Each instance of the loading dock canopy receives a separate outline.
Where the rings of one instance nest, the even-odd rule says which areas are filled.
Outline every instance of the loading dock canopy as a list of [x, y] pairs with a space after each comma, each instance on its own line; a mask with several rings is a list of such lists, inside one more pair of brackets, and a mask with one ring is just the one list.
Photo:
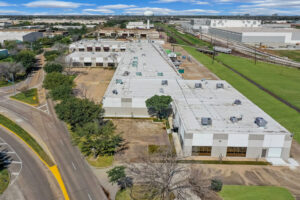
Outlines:
[[103, 63], [103, 60], [105, 60], [101, 57], [97, 57], [96, 60], [97, 63]]
[[83, 45], [79, 45], [78, 48], [80, 49], [85, 48]]
[[116, 45], [112, 45], [112, 49], [117, 49], [119, 47]]
[[111, 46], [107, 45], [103, 45], [104, 48], [109, 48]]
[[74, 62], [80, 62], [80, 61], [79, 57], [73, 57], [72, 60]]
[[90, 57], [85, 57], [84, 60], [85, 63], [91, 63], [92, 61]]
[[126, 49], [126, 46], [121, 46], [120, 49]]

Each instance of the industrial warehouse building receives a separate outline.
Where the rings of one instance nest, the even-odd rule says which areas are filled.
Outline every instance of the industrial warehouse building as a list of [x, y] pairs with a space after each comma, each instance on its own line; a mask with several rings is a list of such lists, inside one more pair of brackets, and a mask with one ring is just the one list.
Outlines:
[[[173, 124], [174, 132], [177, 132], [182, 146], [184, 156], [238, 157], [255, 158], [278, 158], [289, 159], [290, 151], [292, 140], [292, 135], [288, 131], [240, 93], [225, 81], [219, 80], [184, 80], [163, 49], [157, 42], [148, 40], [140, 40], [131, 42], [124, 43], [126, 50], [122, 52], [118, 52], [118, 66], [105, 94], [102, 102], [106, 117], [145, 118], [149, 117], [148, 111], [146, 107], [145, 101], [154, 95], [170, 95], [173, 100], [172, 104], [173, 114]], [[84, 56], [92, 57], [97, 52], [81, 52]], [[109, 40], [99, 44], [94, 44], [103, 46], [109, 44]], [[111, 41], [110, 46], [116, 45], [116, 41]], [[80, 54], [80, 52], [74, 52]]]
[[131, 38], [150, 39], [159, 39], [159, 33], [154, 29], [129, 29], [111, 28], [104, 28], [96, 32], [96, 36], [101, 37], [99, 38], [111, 37], [116, 38], [114, 37], [125, 38]]
[[43, 33], [41, 32], [35, 32], [31, 30], [30, 31], [20, 30], [1, 30], [0, 33], [0, 43], [2, 43], [5, 41], [15, 40], [25, 42], [33, 42], [43, 37]]
[[222, 38], [239, 42], [247, 43], [252, 44], [258, 44], [262, 43], [265, 44], [296, 44], [300, 43], [300, 30], [288, 28], [269, 28], [261, 27], [259, 28], [211, 28], [209, 29], [209, 33], [214, 36]]

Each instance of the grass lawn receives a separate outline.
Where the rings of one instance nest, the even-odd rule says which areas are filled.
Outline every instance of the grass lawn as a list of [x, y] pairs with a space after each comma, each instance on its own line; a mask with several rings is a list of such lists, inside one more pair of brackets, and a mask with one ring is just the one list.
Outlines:
[[4, 126], [9, 129], [15, 133], [25, 141], [26, 141], [27, 144], [32, 147], [33, 150], [50, 166], [53, 166], [54, 164], [52, 160], [48, 155], [36, 141], [32, 136], [21, 127], [9, 119], [4, 116], [0, 114], [0, 124]]
[[225, 200], [294, 200], [294, 198], [288, 190], [284, 188], [271, 186], [246, 186], [228, 185], [224, 185], [222, 191], [218, 194]]
[[272, 51], [276, 54], [283, 57], [287, 57], [292, 60], [299, 62], [300, 62], [300, 50], [275, 50], [277, 51]]
[[262, 62], [259, 62], [255, 65], [253, 61], [248, 59], [226, 54], [218, 54], [217, 59], [228, 65], [261, 85], [282, 98], [294, 105], [300, 108], [300, 91], [299, 87], [300, 79], [300, 70], [295, 68], [291, 68], [283, 66]]
[[92, 156], [86, 158], [88, 163], [92, 166], [95, 167], [100, 168], [104, 168], [109, 167], [113, 164], [114, 158], [113, 156], [103, 156], [99, 157], [96, 159], [92, 158], [94, 157]]
[[0, 194], [2, 194], [8, 186], [10, 181], [10, 177], [9, 173], [7, 169], [4, 169], [0, 171]]
[[37, 105], [39, 103], [38, 99], [37, 90], [38, 89], [34, 88], [17, 94], [15, 96], [11, 96], [12, 99], [14, 99], [33, 105]]
[[0, 81], [0, 87], [4, 87], [12, 85], [12, 83], [5, 81]]

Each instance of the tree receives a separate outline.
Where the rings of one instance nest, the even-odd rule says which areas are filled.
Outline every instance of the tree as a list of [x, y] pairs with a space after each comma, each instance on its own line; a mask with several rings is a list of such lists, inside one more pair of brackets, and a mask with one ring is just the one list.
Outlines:
[[172, 110], [170, 104], [172, 102], [172, 98], [169, 96], [160, 96], [156, 95], [146, 100], [146, 105], [148, 109], [148, 111], [150, 115], [154, 115], [155, 114], [158, 118], [163, 119], [161, 118], [166, 118], [171, 114]]
[[68, 98], [55, 106], [55, 109], [57, 114], [60, 119], [68, 123], [73, 127], [76, 127], [76, 125], [82, 126], [84, 124], [92, 121], [95, 119], [102, 118], [103, 116], [104, 111], [100, 105], [97, 105], [93, 103], [93, 102], [86, 99], [70, 98]]
[[43, 87], [46, 89], [50, 89], [50, 90], [62, 85], [68, 85], [72, 87], [73, 85], [73, 81], [72, 77], [65, 75], [62, 74], [58, 72], [54, 72], [47, 74], [43, 83]]
[[117, 166], [108, 171], [107, 172], [109, 178], [109, 182], [112, 183], [117, 183], [119, 179], [120, 180], [122, 178], [126, 177], [125, 168], [127, 167], [123, 166]]
[[50, 92], [51, 97], [55, 100], [64, 100], [70, 97], [72, 92], [72, 87], [69, 85], [60, 85], [60, 86], [53, 88]]
[[123, 166], [118, 166], [108, 171], [107, 172], [109, 178], [109, 182], [112, 183], [117, 183], [121, 190], [123, 190], [129, 187], [131, 187], [133, 186], [133, 182], [131, 177], [126, 176], [125, 169], [125, 167]]
[[16, 79], [16, 75], [19, 73], [24, 73], [25, 70], [22, 64], [21, 63], [17, 63], [13, 62], [14, 63], [2, 62], [4, 63], [0, 63], [0, 75], [4, 77], [7, 81], [8, 80]]
[[23, 50], [19, 52], [16, 56], [16, 60], [17, 62], [21, 62], [23, 65], [27, 73], [31, 72], [32, 70], [35, 66], [36, 61], [34, 52], [33, 52], [29, 50]]
[[61, 64], [50, 62], [52, 63], [47, 63], [44, 67], [45, 72], [49, 73], [54, 72], [60, 72], [60, 74], [63, 70], [63, 66]]
[[50, 51], [46, 51], [44, 54], [45, 57], [47, 61], [53, 61], [62, 53], [57, 50], [52, 50]]
[[190, 176], [190, 171], [182, 165], [178, 163], [176, 158], [171, 152], [171, 150], [154, 155], [142, 158], [142, 162], [135, 164], [130, 164], [127, 166], [130, 177], [133, 177], [134, 183], [139, 185], [141, 187], [136, 187], [138, 193], [143, 195], [137, 199], [153, 199], [170, 200], [175, 194], [176, 199], [183, 200], [187, 199], [191, 199], [192, 191], [194, 186], [189, 182]]

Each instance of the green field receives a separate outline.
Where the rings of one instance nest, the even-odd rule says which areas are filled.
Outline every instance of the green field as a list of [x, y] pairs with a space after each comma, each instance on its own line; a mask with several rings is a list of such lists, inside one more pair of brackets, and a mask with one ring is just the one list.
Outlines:
[[224, 63], [258, 83], [278, 96], [284, 99], [295, 106], [300, 108], [300, 70], [295, 68], [291, 68], [283, 66], [271, 64], [269, 63], [259, 62], [255, 65], [254, 61], [248, 59], [226, 54], [220, 54], [215, 58]]
[[8, 186], [10, 181], [10, 177], [9, 173], [7, 169], [2, 169], [0, 172], [0, 194], [2, 194]]
[[25, 141], [49, 166], [55, 165], [54, 164], [52, 160], [39, 144], [36, 141], [32, 136], [21, 127], [14, 122], [4, 116], [0, 114], [0, 124], [4, 126], [9, 129], [15, 133]]
[[300, 50], [277, 50], [273, 52], [275, 53], [275, 54], [283, 57], [287, 57], [292, 60], [299, 62], [300, 62]]
[[[294, 134], [294, 138], [300, 143], [300, 114], [296, 111], [286, 105], [260, 89], [245, 79], [241, 77], [223, 65], [217, 62], [212, 63], [212, 58], [199, 52], [194, 47], [182, 47], [191, 55], [214, 73], [220, 78], [228, 82], [240, 92], [257, 105], [292, 133]], [[260, 62], [256, 66], [252, 61], [245, 58], [236, 57], [231, 55], [224, 55], [220, 54], [217, 59], [237, 70], [286, 100], [300, 107], [300, 89], [296, 87], [300, 82], [300, 71], [296, 69]], [[181, 34], [176, 31], [177, 30], [167, 29], [166, 30], [171, 31], [176, 35]], [[179, 39], [178, 43], [188, 44]]]
[[39, 103], [38, 98], [37, 90], [36, 88], [32, 88], [34, 89], [27, 90], [17, 94], [15, 96], [11, 96], [12, 99], [15, 99], [23, 102], [26, 103], [33, 105], [37, 105]]
[[294, 198], [288, 190], [284, 188], [271, 186], [246, 186], [224, 185], [222, 191], [218, 194], [225, 200], [294, 200]]

